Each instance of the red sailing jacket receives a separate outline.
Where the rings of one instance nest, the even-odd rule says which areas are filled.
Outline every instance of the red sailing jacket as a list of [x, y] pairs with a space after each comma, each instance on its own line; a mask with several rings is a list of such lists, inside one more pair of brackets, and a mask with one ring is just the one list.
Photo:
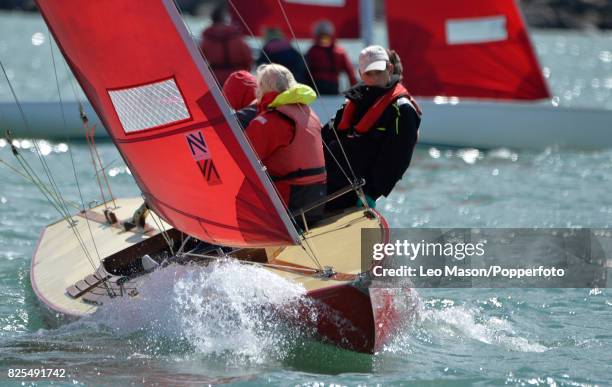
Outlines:
[[352, 64], [345, 51], [342, 47], [338, 46], [334, 42], [329, 46], [322, 45], [318, 42], [316, 42], [308, 51], [306, 55], [306, 59], [310, 70], [315, 81], [321, 80], [332, 83], [338, 83], [338, 77], [341, 72], [345, 72], [349, 79], [350, 85], [353, 86], [357, 82]]
[[202, 32], [202, 41], [200, 46], [205, 58], [209, 63], [220, 85], [223, 85], [228, 76], [233, 72], [239, 70], [249, 70], [253, 61], [250, 49], [243, 39], [241, 31], [237, 28], [233, 26], [224, 24], [214, 24]]

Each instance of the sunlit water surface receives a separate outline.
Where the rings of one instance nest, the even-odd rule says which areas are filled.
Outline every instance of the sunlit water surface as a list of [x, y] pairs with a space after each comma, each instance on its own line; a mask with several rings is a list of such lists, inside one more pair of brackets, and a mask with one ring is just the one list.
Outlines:
[[[30, 258], [42, 227], [60, 217], [32, 184], [2, 164], [0, 174], [0, 300], [0, 381], [7, 382], [7, 368], [66, 368], [68, 377], [59, 384], [124, 385], [145, 383], [163, 385], [196, 385], [208, 383], [303, 385], [548, 385], [552, 386], [609, 385], [612, 360], [612, 300], [609, 291], [596, 289], [421, 290], [420, 318], [408, 325], [383, 351], [373, 356], [351, 353], [316, 342], [307, 327], [291, 325], [268, 310], [271, 304], [292, 311], [303, 302], [303, 288], [274, 279], [263, 270], [232, 264], [214, 265], [205, 270], [176, 265], [154, 274], [152, 280], [142, 284], [140, 298], [104, 306], [91, 318], [61, 325], [40, 308], [29, 282]], [[494, 150], [419, 148], [410, 169], [391, 196], [377, 204], [393, 227], [612, 227], [612, 150], [584, 153], [551, 149], [530, 153], [500, 149]], [[612, 108], [611, 34], [587, 35], [569, 32], [535, 32], [534, 41], [559, 104]], [[0, 18], [0, 55], [21, 99], [57, 100], [53, 71], [50, 67], [47, 31], [35, 16], [1, 13]], [[40, 142], [39, 146], [65, 198], [82, 203], [74, 181], [76, 172], [84, 203], [99, 199], [87, 145], [79, 143]], [[98, 146], [116, 197], [139, 195], [129, 172], [113, 146], [106, 143]], [[31, 164], [44, 176], [30, 140], [16, 143]], [[17, 166], [7, 143], [0, 139], [0, 160]], [[10, 100], [5, 83], [0, 82], [0, 98]], [[60, 82], [63, 92], [72, 93], [68, 78]]]

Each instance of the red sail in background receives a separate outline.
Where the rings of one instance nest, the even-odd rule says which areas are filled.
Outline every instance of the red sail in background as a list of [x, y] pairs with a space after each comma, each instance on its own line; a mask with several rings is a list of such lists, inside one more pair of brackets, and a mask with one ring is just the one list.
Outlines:
[[[279, 27], [287, 37], [293, 37], [283, 13], [283, 9], [297, 38], [312, 38], [313, 28], [317, 21], [324, 19], [331, 21], [335, 27], [337, 38], [359, 38], [360, 34], [359, 9], [359, 0], [231, 0], [229, 7], [232, 14], [234, 24], [243, 28], [245, 34], [249, 35], [249, 30], [257, 36], [262, 36], [266, 27]], [[243, 26], [245, 22], [248, 29]]]
[[520, 13], [513, 0], [438, 0], [418, 1], [386, 0], [386, 9], [390, 47], [399, 53], [404, 67], [404, 82], [414, 95], [425, 96], [450, 96], [505, 99], [535, 100], [551, 97], [548, 90]]
[[38, 6], [74, 73], [130, 169], [140, 188], [155, 211], [176, 228], [200, 239], [229, 246], [262, 246], [296, 243], [297, 234], [278, 196], [225, 102], [208, 68], [190, 37], [172, 0], [115, 0], [93, 1], [71, 0], [37, 0]]

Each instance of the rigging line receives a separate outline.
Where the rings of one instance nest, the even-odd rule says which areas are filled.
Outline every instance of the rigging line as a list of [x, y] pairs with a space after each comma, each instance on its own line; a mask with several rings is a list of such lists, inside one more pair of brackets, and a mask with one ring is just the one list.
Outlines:
[[67, 61], [64, 61], [64, 65], [67, 76], [68, 74], [69, 82], [70, 86], [78, 106], [82, 107], [82, 102], [79, 96], [76, 83], [74, 76], [72, 72], [69, 68], [66, 62]]
[[[274, 189], [280, 199], [280, 201], [284, 208], [287, 213], [290, 213], [288, 206], [282, 199], [282, 197], [269, 175], [265, 166], [259, 157], [246, 133], [244, 137], [247, 141], [256, 157], [259, 162], [259, 166], [260, 170], [264, 170], [266, 174], [270, 180], [272, 188]], [[174, 1], [175, 5], [179, 11], [181, 15], [182, 20], [190, 35], [201, 56], [205, 59], [205, 63], [206, 63], [213, 77], [219, 86], [219, 82], [215, 75], [209, 62], [198, 44], [196, 44], [195, 37], [185, 20], [184, 14], [180, 7], [176, 1]], [[229, 108], [229, 103], [226, 97], [220, 89], [220, 94], [224, 99]], [[234, 119], [243, 130], [246, 128], [242, 128], [242, 126], [235, 116], [234, 114]], [[254, 38], [252, 31], [248, 30]], [[227, 0], [233, 5], [232, 0]], [[295, 228], [296, 224], [297, 223], [293, 222]]]
[[[114, 159], [104, 165], [100, 170], [105, 169], [107, 169], [117, 161], [117, 159]], [[93, 178], [94, 176], [92, 175], [91, 177]]]
[[261, 41], [259, 41], [240, 13], [237, 8], [234, 4], [232, 0], [228, 0], [228, 2], [232, 7], [234, 11], [241, 21], [241, 22], [248, 32], [250, 36], [254, 39], [260, 51], [266, 58], [268, 62], [268, 63], [272, 63], [271, 59], [263, 49], [264, 46]]
[[323, 267], [317, 257], [316, 253], [306, 237], [302, 235], [304, 243], [300, 245], [305, 252], [312, 261], [316, 264], [319, 269], [319, 270], [323, 270]]
[[[298, 47], [298, 50], [313, 84], [318, 95], [320, 94], [317, 87], [307, 62], [303, 54], [300, 46], [290, 22], [283, 6], [281, 0], [277, 0], [279, 7], [281, 11], [294, 40], [295, 40]], [[340, 141], [338, 134], [334, 126], [332, 124], [332, 129], [339, 144], [340, 148], [347, 163], [349, 170], [351, 173], [355, 182], [357, 181], [357, 177], [352, 167], [347, 155], [341, 142]], [[327, 110], [324, 104], [322, 104], [325, 114], [328, 114]]]
[[[218, 86], [220, 90], [222, 90], [222, 86], [214, 72], [210, 63], [206, 58], [199, 44], [198, 45], [194, 35], [186, 21], [184, 13], [179, 5], [177, 0], [173, 0], [175, 6], [179, 12], [182, 21], [190, 36], [192, 41], [200, 54], [205, 60], [204, 61], [208, 68], [215, 82]], [[221, 91], [220, 95], [221, 93], [227, 104], [227, 100]], [[228, 105], [229, 107], [229, 102]]]
[[[287, 14], [280, 0], [276, 0], [282, 13], [286, 23], [291, 33], [293, 39], [298, 47], [298, 51], [308, 73], [313, 85], [315, 88], [317, 95], [321, 96], [315, 81], [299, 43], [297, 40], [296, 36]], [[353, 177], [353, 181], [357, 183], [357, 177], [353, 169], [336, 130], [332, 124], [332, 129], [334, 133], [346, 161], [348, 167]], [[320, 267], [320, 264], [317, 259], [314, 251], [310, 245], [305, 238], [307, 244], [311, 250], [314, 258]], [[323, 108], [326, 115], [330, 115], [324, 103], [322, 103]], [[344, 172], [342, 167], [334, 155], [333, 157], [340, 169]], [[348, 179], [350, 184], [352, 182]], [[328, 147], [328, 151], [331, 152]]]
[[[72, 91], [76, 101], [77, 101], [79, 108], [79, 112], [84, 111], [83, 105], [76, 87], [75, 79], [71, 70], [70, 70], [66, 61], [63, 61], [67, 76], [68, 76]], [[72, 153], [71, 147], [69, 147], [72, 164], [78, 191], [83, 209], [85, 209], [84, 201], [78, 180], [76, 170]], [[112, 192], [109, 185], [107, 180], [107, 185], [110, 193], [113, 200], [113, 204], [116, 206]], [[89, 140], [87, 137], [87, 132], [88, 128], [84, 124], [84, 128], [86, 132], [86, 136], [89, 146]], [[102, 192], [102, 200], [106, 208], [106, 200]], [[98, 170], [94, 162], [94, 170], [97, 174]], [[59, 82], [58, 84], [58, 93], [60, 96], [61, 101], [61, 94], [59, 91]], [[102, 191], [101, 184], [98, 179], [99, 186]], [[105, 167], [101, 165], [102, 170], [103, 172]], [[56, 71], [56, 79], [58, 79]], [[64, 121], [65, 127], [67, 123]], [[112, 162], [107, 165], [108, 166], [112, 164]], [[91, 153], [91, 147], [90, 149], [90, 155]], [[52, 54], [53, 56], [53, 49]]]
[[109, 183], [107, 175], [105, 171], [105, 167], [102, 163], [97, 147], [95, 144], [95, 139], [93, 135], [94, 133], [92, 129], [91, 143], [97, 157], [98, 163], [100, 165], [101, 171], [105, 181], [108, 191], [108, 192], [113, 203], [113, 207], [116, 208], [116, 204], [114, 196], [111, 189], [110, 183]]
[[[64, 105], [63, 100], [61, 93], [57, 68], [53, 47], [52, 39], [49, 39], [49, 43], [52, 61], [54, 72], [55, 78], [57, 91], [59, 100], [59, 105], [63, 123], [64, 129], [66, 130], [68, 126], [64, 109]], [[59, 198], [64, 206], [66, 213], [69, 213], [66, 203], [65, 199], [61, 196]], [[72, 153], [70, 149], [70, 154], [75, 175], [75, 179], [78, 187], [78, 180], [76, 176], [76, 171], [74, 168], [74, 162], [72, 159]], [[52, 35], [47, 27], [47, 31], [48, 37]], [[82, 209], [84, 210], [84, 205]]]
[[[70, 83], [73, 94], [79, 106], [79, 111], [83, 112], [84, 110], [82, 102], [78, 94], [76, 86], [75, 78], [73, 74], [70, 70], [66, 61], [64, 61], [64, 66], [69, 79], [70, 79]], [[84, 216], [89, 232], [92, 243], [98, 259], [99, 265], [102, 265], [102, 261], [91, 227], [91, 223], [88, 217], [84, 211]], [[72, 152], [72, 148], [73, 147], [69, 146], [69, 150], [77, 187], [83, 211], [85, 208], [84, 199], [80, 187], [74, 162], [74, 158]], [[113, 293], [109, 288], [105, 282], [105, 287], [109, 293]], [[87, 135], [87, 128], [84, 123], [83, 125]], [[104, 202], [105, 207], [106, 209], [106, 202]], [[93, 263], [93, 260], [89, 261]], [[95, 170], [95, 164], [94, 167]]]
[[[173, 242], [166, 230], [162, 220], [161, 219], [154, 211], [150, 211], [151, 217], [158, 228], [169, 248], [172, 255], [174, 255], [173, 246]], [[159, 219], [156, 219], [156, 215], [159, 218]]]
[[60, 215], [63, 219], [64, 215], [61, 209], [58, 205], [55, 198], [53, 196], [54, 194], [48, 190], [48, 188], [43, 189], [44, 185], [41, 181], [37, 180], [38, 178], [33, 175], [28, 168], [30, 168], [25, 161], [21, 160], [20, 156], [16, 156], [16, 158], [22, 168], [29, 178], [34, 184], [41, 192], [45, 198], [54, 208]]
[[[0, 163], [3, 164], [7, 167], [12, 171], [27, 181], [35, 185], [37, 184], [37, 182], [33, 180], [30, 176], [22, 172], [18, 169], [1, 158], [0, 159]], [[81, 209], [78, 205], [78, 203], [67, 201], [67, 203], [75, 209], [80, 211]], [[44, 184], [40, 186], [45, 189], [48, 194], [52, 194], [48, 187]]]
[[90, 134], [91, 136], [95, 135], [91, 132], [95, 129], [95, 125], [91, 129], [87, 128], [86, 124], [84, 122], [84, 126], [86, 129], [86, 138], [88, 145], [92, 163], [95, 173], [96, 178], [98, 185], [105, 210], [109, 209], [106, 203], [107, 203], [101, 181], [99, 176], [98, 167], [94, 155], [90, 138]]
[[[38, 140], [33, 138], [31, 129], [28, 122], [22, 106], [18, 98], [1, 60], [0, 61], [0, 66], [7, 81], [7, 83], [20, 113], [25, 128], [28, 133], [35, 148], [37, 157], [43, 168], [51, 187], [55, 192], [54, 199], [59, 201], [61, 194], [58, 187], [48, 166], [42, 155], [42, 153], [38, 144]], [[36, 176], [36, 172], [30, 167], [32, 173]], [[38, 181], [42, 184], [42, 180], [37, 177]], [[23, 161], [29, 166], [24, 157]], [[12, 152], [16, 155], [19, 153], [15, 153], [15, 148]]]
[[[230, 5], [251, 37], [255, 40], [261, 53], [265, 56], [269, 63], [273, 63], [263, 48], [263, 44], [259, 41], [257, 39], [253, 32], [244, 19], [232, 0], [227, 0]], [[274, 184], [272, 184], [276, 191], [278, 195], [282, 198], [282, 197]], [[288, 206], [281, 200], [286, 210], [289, 212]], [[298, 224], [292, 219], [294, 226]], [[247, 136], [245, 136], [251, 145], [252, 145], [250, 141]], [[339, 163], [338, 164], [340, 169], [343, 170]], [[350, 178], [349, 181], [350, 184]]]
[[[95, 242], [91, 230], [90, 221], [88, 217], [85, 212], [85, 206], [83, 197], [78, 178], [71, 147], [69, 145], [69, 152], [72, 166], [75, 178], [75, 180], [80, 199], [81, 201], [82, 209], [92, 240], [92, 241], [96, 247]], [[99, 253], [97, 253], [97, 254], [100, 266], [102, 263]], [[95, 251], [97, 252], [97, 246]]]
[[[53, 47], [52, 39], [49, 39], [50, 48], [56, 84], [60, 105], [64, 128], [67, 129], [67, 122], [63, 106], [63, 101], [59, 84], [59, 80]], [[86, 257], [95, 271], [96, 267], [90, 252], [85, 243], [83, 237], [77, 227], [71, 227]], [[85, 209], [83, 198], [79, 183], [71, 147], [69, 145], [69, 153], [76, 183], [82, 207], [83, 212]], [[86, 222], [89, 229], [90, 227], [89, 220], [85, 215]], [[98, 259], [100, 265], [101, 263], [101, 259], [98, 253]], [[47, 35], [51, 36], [50, 32], [47, 27]], [[69, 211], [65, 208], [67, 213]], [[93, 234], [92, 236], [92, 243], [93, 241]], [[64, 206], [66, 205], [64, 200]]]
[[342, 173], [346, 178], [350, 186], [351, 183], [352, 185], [352, 182], [350, 178], [345, 170], [340, 163], [340, 161], [338, 160], [329, 146], [325, 141], [322, 141], [323, 144], [328, 153], [333, 159]]
[[37, 182], [35, 177], [31, 175], [29, 169], [28, 171], [29, 166], [21, 160], [22, 156], [21, 157], [17, 152], [16, 157], [18, 161], [35, 186], [36, 186], [47, 200], [55, 209], [60, 215], [68, 224], [75, 234], [77, 240], [83, 249], [87, 258], [94, 269], [96, 268], [94, 263], [89, 255], [84, 243], [79, 237], [78, 233], [76, 233], [72, 223], [68, 219], [72, 219], [70, 215], [63, 212], [64, 209], [59, 206], [56, 202], [49, 197], [49, 196], [53, 197], [53, 193], [41, 182]]
[[14, 155], [27, 177], [41, 192], [45, 198], [59, 213], [62, 218], [65, 218], [66, 214], [62, 212], [60, 201], [57, 196], [58, 195], [57, 191], [54, 192], [48, 187], [43, 182], [37, 175], [35, 171], [29, 164], [22, 154], [18, 151], [16, 146], [11, 138], [7, 136], [12, 150], [13, 155]]
[[34, 184], [40, 191], [43, 195], [56, 210], [60, 215], [68, 224], [75, 234], [77, 240], [83, 249], [87, 258], [92, 266], [93, 269], [95, 269], [95, 265], [89, 254], [87, 249], [79, 234], [75, 232], [75, 228], [71, 226], [73, 226], [73, 222], [68, 220], [73, 220], [69, 213], [64, 213], [63, 210], [68, 210], [63, 208], [57, 203], [57, 199], [53, 200], [48, 196], [53, 197], [54, 194], [40, 181], [36, 181], [36, 178], [30, 174], [29, 167], [26, 162], [21, 160], [22, 156], [20, 156], [17, 152], [16, 157], [18, 161], [26, 173], [30, 178]]

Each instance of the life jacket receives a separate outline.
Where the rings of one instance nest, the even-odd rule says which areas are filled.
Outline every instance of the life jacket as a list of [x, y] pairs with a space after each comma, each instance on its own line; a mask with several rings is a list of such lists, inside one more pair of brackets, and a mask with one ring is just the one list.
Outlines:
[[357, 109], [357, 105], [350, 100], [346, 103], [343, 111], [341, 120], [336, 129], [343, 131], [353, 127], [357, 133], [363, 134], [369, 131], [379, 119], [388, 106], [400, 98], [405, 97], [410, 103], [420, 117], [422, 113], [419, 107], [408, 91], [401, 83], [397, 83], [395, 86], [382, 96], [372, 105], [361, 119], [356, 123], [353, 122]]
[[293, 140], [287, 146], [277, 149], [271, 156], [266, 159], [268, 170], [274, 182], [283, 182], [292, 185], [304, 185], [326, 181], [325, 163], [321, 133], [321, 124], [319, 119], [312, 109], [307, 105], [299, 104], [280, 105], [273, 109], [293, 122], [295, 127]]

